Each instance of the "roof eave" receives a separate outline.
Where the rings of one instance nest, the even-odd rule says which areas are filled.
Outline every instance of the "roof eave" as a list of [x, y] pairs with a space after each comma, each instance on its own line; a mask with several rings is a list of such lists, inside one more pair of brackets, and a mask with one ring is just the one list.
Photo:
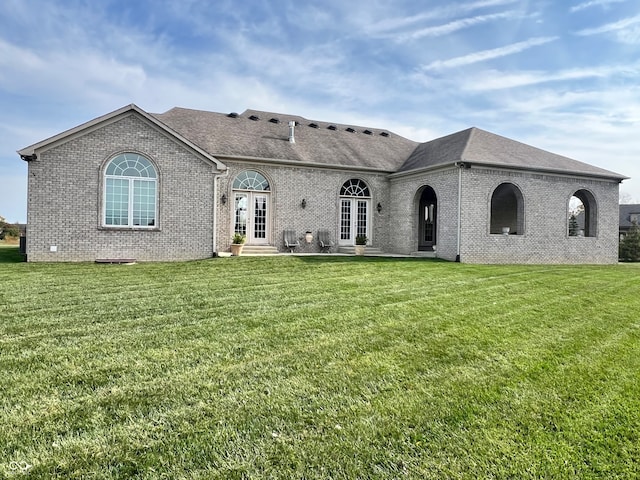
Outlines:
[[502, 164], [486, 162], [477, 162], [464, 160], [464, 163], [473, 166], [480, 166], [490, 168], [497, 168], [501, 169], [523, 171], [547, 173], [552, 174], [566, 176], [574, 176], [611, 180], [615, 180], [619, 183], [630, 178], [613, 172], [603, 173], [592, 172], [572, 171], [541, 167], [543, 168], [535, 168], [523, 166]]
[[48, 147], [76, 134], [117, 117], [131, 110], [139, 111], [137, 112], [144, 116], [147, 114], [134, 104], [130, 104], [107, 114], [101, 116], [48, 138], [29, 146], [17, 151], [17, 152], [21, 157], [33, 155], [38, 150], [46, 149]]
[[535, 168], [486, 162], [476, 162], [465, 160], [457, 160], [436, 165], [405, 171], [392, 173], [389, 178], [397, 178], [450, 168], [459, 166], [463, 164], [468, 168], [474, 166], [478, 166], [488, 168], [497, 168], [507, 170], [528, 171], [534, 173], [545, 173], [564, 176], [595, 178], [599, 179], [614, 180], [619, 183], [630, 178], [611, 171], [609, 174], [592, 172], [579, 172], [548, 168]]
[[358, 171], [385, 174], [394, 174], [393, 170], [362, 166], [356, 166], [350, 165], [308, 162], [298, 160], [248, 156], [234, 155], [215, 155], [215, 157], [221, 160], [249, 162], [271, 164], [278, 164], [290, 166], [298, 166], [310, 168], [322, 168], [338, 170]]
[[450, 162], [442, 163], [435, 165], [428, 166], [410, 170], [402, 171], [400, 172], [396, 171], [390, 174], [390, 178], [398, 178], [429, 172], [449, 169], [456, 166], [461, 162], [457, 161], [452, 161]]

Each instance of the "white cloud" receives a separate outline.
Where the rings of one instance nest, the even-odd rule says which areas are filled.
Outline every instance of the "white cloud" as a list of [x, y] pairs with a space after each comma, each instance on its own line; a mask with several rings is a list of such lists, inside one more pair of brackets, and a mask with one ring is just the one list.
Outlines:
[[574, 32], [578, 35], [584, 36], [588, 36], [611, 32], [613, 32], [627, 29], [629, 27], [634, 26], [640, 23], [640, 15], [636, 15], [638, 16], [631, 17], [614, 22], [603, 25], [599, 27], [583, 29], [576, 32]]
[[625, 2], [627, 0], [591, 0], [576, 5], [570, 8], [569, 12], [574, 13], [588, 8], [600, 6], [606, 7], [612, 4]]
[[628, 65], [609, 65], [594, 67], [567, 69], [554, 72], [532, 71], [522, 71], [511, 73], [494, 70], [489, 70], [477, 75], [472, 79], [466, 80], [460, 87], [469, 91], [484, 91], [510, 89], [546, 83], [601, 78], [606, 78], [615, 75], [621, 77], [633, 77], [640, 74], [640, 63]]
[[447, 35], [463, 29], [469, 28], [473, 26], [501, 19], [513, 18], [518, 12], [511, 10], [499, 13], [482, 15], [455, 20], [445, 24], [427, 27], [415, 30], [410, 32], [393, 35], [394, 40], [401, 42], [414, 41], [424, 37], [437, 37]]
[[435, 70], [439, 70], [463, 66], [519, 53], [530, 48], [548, 43], [557, 40], [559, 37], [537, 37], [522, 42], [518, 42], [513, 44], [498, 48], [480, 51], [470, 54], [445, 60], [438, 60], [422, 67], [424, 71]]
[[418, 14], [401, 17], [397, 17], [386, 19], [368, 24], [366, 27], [367, 32], [371, 34], [396, 31], [423, 22], [427, 20], [452, 18], [461, 15], [465, 15], [480, 9], [510, 5], [518, 2], [520, 0], [481, 0], [473, 2], [453, 3], [445, 6], [434, 7]]

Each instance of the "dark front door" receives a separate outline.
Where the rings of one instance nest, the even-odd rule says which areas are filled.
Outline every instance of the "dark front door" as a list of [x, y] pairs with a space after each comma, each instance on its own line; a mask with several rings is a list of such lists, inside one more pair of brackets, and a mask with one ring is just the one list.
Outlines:
[[418, 249], [422, 251], [433, 251], [436, 244], [437, 220], [437, 201], [435, 191], [430, 187], [425, 187], [422, 193], [419, 204], [419, 234]]

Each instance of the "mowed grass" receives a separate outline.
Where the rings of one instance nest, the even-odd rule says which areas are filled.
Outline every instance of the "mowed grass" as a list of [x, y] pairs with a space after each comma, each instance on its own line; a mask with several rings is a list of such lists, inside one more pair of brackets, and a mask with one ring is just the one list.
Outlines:
[[340, 257], [243, 257], [190, 262], [123, 266], [84, 264], [33, 264], [9, 262], [16, 257], [1, 248], [0, 273], [0, 478], [298, 478], [302, 479], [401, 478], [634, 478], [640, 474], [640, 267], [635, 265], [595, 266], [475, 266], [426, 260]]

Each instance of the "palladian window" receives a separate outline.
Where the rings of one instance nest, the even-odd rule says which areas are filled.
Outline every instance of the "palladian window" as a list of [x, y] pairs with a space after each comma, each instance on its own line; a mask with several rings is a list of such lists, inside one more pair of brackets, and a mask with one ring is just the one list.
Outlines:
[[118, 155], [109, 162], [105, 170], [104, 187], [104, 210], [103, 225], [111, 227], [149, 228], [157, 225], [157, 173], [155, 167], [147, 158], [135, 153], [124, 153]]

